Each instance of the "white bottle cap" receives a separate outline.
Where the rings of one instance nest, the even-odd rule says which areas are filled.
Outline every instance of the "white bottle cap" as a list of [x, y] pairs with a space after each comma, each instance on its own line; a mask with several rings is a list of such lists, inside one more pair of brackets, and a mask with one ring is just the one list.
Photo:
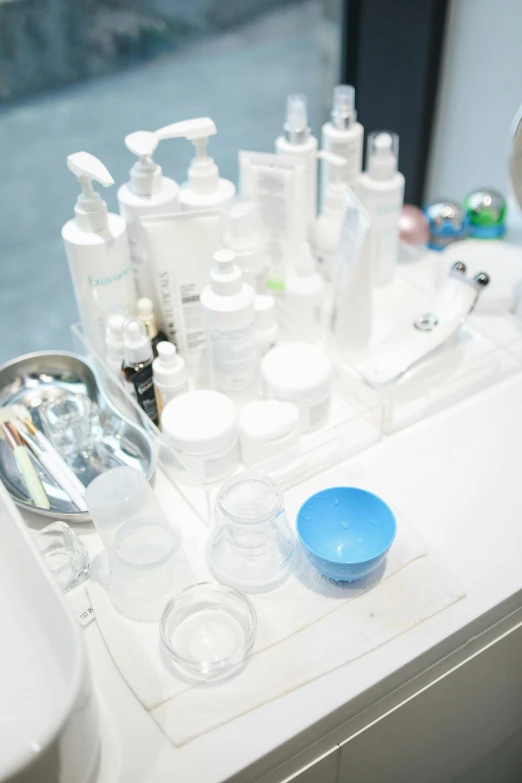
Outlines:
[[399, 139], [397, 134], [386, 131], [372, 132], [368, 137], [367, 154], [367, 172], [372, 179], [381, 180], [387, 180], [392, 178], [397, 170], [398, 162]]
[[298, 402], [303, 399], [311, 401], [330, 394], [332, 383], [332, 364], [326, 352], [318, 346], [300, 342], [290, 342], [281, 344], [273, 348], [266, 354], [261, 363], [261, 374], [265, 390], [270, 395], [281, 400]]
[[124, 364], [127, 366], [132, 366], [136, 364], [152, 360], [153, 354], [152, 346], [144, 325], [136, 319], [127, 319], [124, 326]]
[[92, 155], [86, 152], [71, 153], [67, 158], [67, 165], [69, 169], [77, 178], [83, 191], [78, 198], [74, 209], [76, 222], [81, 229], [88, 232], [101, 232], [107, 228], [108, 214], [107, 206], [98, 193], [93, 190], [92, 183], [94, 179], [105, 187], [114, 184], [114, 180], [102, 162]]
[[286, 103], [286, 115], [284, 127], [285, 135], [286, 140], [294, 144], [300, 144], [305, 142], [308, 138], [310, 134], [310, 128], [308, 122], [307, 99], [304, 94], [292, 94], [287, 96]]
[[161, 420], [163, 436], [176, 450], [194, 455], [202, 455], [221, 451], [229, 447], [237, 437], [237, 416], [235, 404], [226, 395], [210, 390], [198, 390], [180, 394], [168, 402], [163, 411]]
[[257, 331], [262, 331], [271, 329], [276, 322], [275, 311], [275, 299], [271, 295], [260, 294], [256, 296], [254, 304], [255, 318], [255, 327]]
[[124, 315], [117, 314], [109, 317], [106, 327], [106, 358], [121, 365], [123, 358], [124, 334], [124, 326], [126, 318]]
[[162, 168], [153, 160], [152, 156], [158, 145], [158, 139], [155, 133], [147, 131], [137, 131], [130, 134], [125, 137], [125, 144], [130, 152], [139, 158], [130, 171], [130, 179], [134, 193], [144, 196], [150, 196], [160, 191], [162, 187]]
[[242, 287], [242, 273], [240, 267], [235, 264], [236, 255], [233, 250], [225, 249], [217, 250], [213, 255], [214, 265], [210, 272], [211, 287], [213, 292], [221, 296], [231, 296], [240, 292]]
[[356, 122], [355, 97], [355, 90], [353, 86], [349, 85], [338, 85], [334, 88], [333, 95], [333, 103], [331, 115], [332, 122], [335, 127], [340, 130], [345, 130]]
[[177, 353], [176, 348], [171, 342], [163, 341], [157, 344], [156, 348], [158, 355], [153, 364], [153, 368], [154, 378], [161, 384], [173, 386], [181, 385], [185, 382], [187, 373], [183, 359]]

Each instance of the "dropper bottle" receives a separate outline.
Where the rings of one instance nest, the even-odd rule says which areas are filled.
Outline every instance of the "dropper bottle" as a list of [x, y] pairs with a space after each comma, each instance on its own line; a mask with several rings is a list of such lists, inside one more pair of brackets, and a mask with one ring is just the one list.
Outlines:
[[305, 182], [305, 190], [304, 199], [307, 222], [310, 230], [315, 222], [317, 211], [317, 155], [318, 143], [316, 138], [312, 135], [308, 120], [307, 97], [301, 94], [292, 94], [286, 97], [286, 117], [284, 127], [284, 134], [276, 139], [275, 148], [278, 154], [295, 156], [301, 160], [306, 167]]
[[[333, 103], [330, 121], [322, 125], [322, 150], [330, 152], [340, 156], [346, 160], [346, 166], [343, 171], [343, 179], [345, 184], [350, 186], [357, 193], [359, 176], [362, 168], [362, 161], [364, 128], [357, 120], [357, 114], [355, 108], [355, 88], [350, 85], [337, 85], [333, 92]], [[324, 204], [327, 189], [332, 173], [331, 167], [327, 164], [322, 167], [321, 178], [321, 204]]]
[[108, 318], [106, 330], [106, 351], [105, 356], [106, 364], [116, 378], [123, 380], [122, 372], [123, 358], [124, 334], [124, 326], [126, 317], [122, 315], [113, 315]]
[[399, 249], [399, 221], [402, 209], [404, 196], [404, 176], [397, 170], [399, 142], [397, 134], [386, 131], [372, 132], [368, 139], [366, 171], [359, 176], [359, 198], [369, 214], [372, 228], [371, 233], [371, 252], [373, 281], [374, 285], [384, 285], [390, 282], [394, 275]]
[[114, 184], [114, 180], [102, 162], [88, 152], [79, 152], [67, 156], [67, 167], [77, 178], [82, 191], [77, 200], [74, 210], [75, 216], [62, 227], [62, 234], [84, 335], [91, 347], [101, 356], [105, 356], [105, 331], [108, 318], [115, 314], [129, 315], [134, 311], [136, 295], [125, 222], [121, 216], [108, 212], [106, 203], [93, 188], [93, 180], [106, 187]]
[[149, 261], [147, 243], [140, 221], [143, 216], [166, 214], [179, 210], [179, 186], [175, 181], [163, 175], [161, 167], [154, 161], [153, 155], [158, 145], [158, 139], [153, 131], [137, 131], [125, 136], [125, 146], [137, 159], [130, 171], [129, 180], [118, 189], [118, 200], [120, 213], [127, 224], [132, 263], [138, 297], [149, 297], [153, 302], [155, 311], [159, 313], [159, 305], [155, 288], [153, 272]]
[[190, 163], [187, 181], [182, 184], [180, 190], [180, 201], [182, 209], [186, 210], [199, 209], [223, 209], [229, 206], [235, 195], [235, 187], [232, 182], [219, 176], [219, 170], [213, 159], [206, 152], [209, 137], [216, 134], [217, 130], [213, 121], [208, 116], [184, 121], [172, 124], [159, 129], [155, 133], [157, 139], [186, 138], [194, 144], [197, 153]]
[[125, 322], [124, 331], [124, 349], [123, 372], [128, 389], [135, 398], [138, 404], [152, 421], [157, 424], [158, 418], [152, 371], [153, 355], [152, 347], [144, 326], [138, 319], [129, 319]]
[[138, 316], [144, 325], [151, 343], [154, 359], [158, 356], [157, 347], [158, 343], [168, 341], [168, 338], [164, 332], [158, 328], [158, 324], [154, 310], [153, 303], [151, 299], [147, 297], [143, 297], [138, 300], [137, 304]]

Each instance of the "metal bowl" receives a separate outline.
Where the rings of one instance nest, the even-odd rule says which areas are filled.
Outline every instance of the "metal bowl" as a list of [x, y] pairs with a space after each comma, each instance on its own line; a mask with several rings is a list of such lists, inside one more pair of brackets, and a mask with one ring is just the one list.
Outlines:
[[[24, 404], [30, 411], [34, 422], [41, 431], [40, 405], [70, 394], [85, 394], [97, 407], [100, 425], [100, 433], [93, 448], [73, 455], [69, 459], [69, 464], [85, 487], [99, 474], [111, 468], [126, 465], [140, 469], [149, 481], [155, 469], [155, 447], [153, 438], [137, 423], [138, 416], [126, 401], [122, 391], [118, 396], [118, 404], [125, 408], [125, 414], [111, 401], [102, 385], [99, 374], [82, 358], [69, 352], [37, 352], [18, 357], [0, 366], [0, 405]], [[59, 518], [68, 522], [90, 521], [89, 514], [77, 510], [66, 494], [48, 474], [38, 460], [30, 455], [50, 501], [50, 509], [35, 507], [31, 501], [13, 454], [3, 439], [0, 443], [0, 477], [16, 504], [22, 508], [54, 519]]]

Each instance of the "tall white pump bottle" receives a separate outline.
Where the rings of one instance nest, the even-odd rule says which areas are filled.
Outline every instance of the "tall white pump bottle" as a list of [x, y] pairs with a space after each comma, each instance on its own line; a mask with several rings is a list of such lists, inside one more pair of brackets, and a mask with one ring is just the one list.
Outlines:
[[103, 164], [90, 153], [79, 152], [67, 156], [67, 167], [77, 177], [82, 189], [74, 208], [75, 216], [64, 225], [61, 232], [67, 256], [84, 335], [95, 350], [103, 356], [105, 352], [105, 331], [109, 317], [116, 314], [129, 315], [136, 305], [136, 294], [125, 222], [122, 216], [108, 212], [106, 204], [92, 186], [93, 179], [106, 187], [114, 184], [114, 180]]
[[161, 167], [154, 161], [152, 156], [158, 145], [158, 139], [152, 131], [138, 131], [125, 136], [125, 145], [130, 152], [139, 158], [131, 169], [129, 181], [120, 187], [117, 193], [120, 213], [126, 222], [134, 276], [138, 297], [147, 297], [152, 300], [155, 312], [160, 312], [153, 272], [149, 261], [146, 238], [140, 222], [141, 217], [157, 214], [165, 214], [177, 211], [179, 207], [179, 186], [175, 181], [163, 175]]
[[371, 133], [368, 139], [366, 171], [359, 176], [359, 198], [369, 215], [371, 223], [371, 249], [373, 284], [380, 286], [390, 282], [395, 272], [399, 248], [399, 223], [404, 197], [404, 177], [397, 169], [399, 140], [397, 134], [385, 131]]
[[306, 218], [309, 229], [312, 229], [317, 213], [317, 153], [318, 145], [317, 138], [312, 135], [308, 120], [307, 99], [305, 95], [299, 94], [287, 95], [286, 110], [286, 118], [284, 126], [284, 134], [276, 139], [275, 148], [277, 153], [287, 156], [294, 156], [300, 159], [306, 167], [305, 178], [305, 190], [304, 197]]
[[[355, 89], [349, 85], [338, 85], [334, 88], [331, 120], [322, 126], [322, 150], [336, 154], [345, 159], [346, 165], [343, 171], [343, 182], [357, 194], [359, 177], [362, 167], [362, 161], [364, 130], [362, 125], [357, 122], [357, 116], [355, 108]], [[333, 173], [328, 164], [322, 167], [321, 178], [321, 205], [325, 202], [327, 188]]]
[[188, 172], [188, 179], [180, 186], [180, 201], [182, 209], [186, 210], [205, 209], [213, 210], [227, 208], [231, 204], [236, 192], [235, 185], [230, 181], [219, 176], [219, 170], [213, 159], [207, 155], [206, 149], [209, 137], [217, 132], [214, 122], [208, 116], [175, 123], [157, 130], [155, 134], [158, 139], [185, 138], [192, 141], [196, 149], [196, 156], [192, 159]]

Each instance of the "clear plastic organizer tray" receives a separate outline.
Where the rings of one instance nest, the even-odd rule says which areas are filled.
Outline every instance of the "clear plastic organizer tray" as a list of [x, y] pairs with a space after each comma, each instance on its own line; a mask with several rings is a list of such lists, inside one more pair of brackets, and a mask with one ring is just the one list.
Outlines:
[[[431, 415], [490, 386], [519, 371], [522, 366], [521, 333], [512, 315], [476, 316], [472, 314], [455, 337], [413, 368], [396, 383], [370, 390], [379, 397], [383, 412], [383, 434], [388, 435]], [[391, 285], [375, 291], [373, 344], [377, 344], [398, 324], [425, 311], [425, 305], [430, 299], [430, 293], [399, 275]], [[357, 400], [362, 406], [370, 388], [356, 368], [364, 356], [341, 356], [333, 352], [332, 356], [346, 399]]]
[[[374, 444], [380, 439], [382, 430], [382, 403], [378, 395], [367, 387], [362, 394], [358, 388], [352, 396], [349, 389], [345, 388], [343, 374], [336, 372], [329, 420], [318, 430], [301, 436], [298, 444], [283, 451], [277, 457], [248, 468], [269, 475], [281, 489], [287, 489], [315, 474], [361, 452]], [[185, 465], [189, 479], [187, 483], [181, 483], [175, 467], [183, 459], [165, 441], [160, 430], [155, 426], [120, 383], [110, 372], [105, 363], [88, 344], [79, 325], [75, 323], [71, 328], [76, 352], [88, 357], [98, 374], [100, 382], [114, 404], [134, 420], [155, 436], [158, 463], [179, 491], [205, 523], [210, 519], [213, 502], [218, 486], [210, 484], [203, 485], [190, 478], [190, 469]], [[247, 469], [243, 465], [239, 465], [237, 472]]]

